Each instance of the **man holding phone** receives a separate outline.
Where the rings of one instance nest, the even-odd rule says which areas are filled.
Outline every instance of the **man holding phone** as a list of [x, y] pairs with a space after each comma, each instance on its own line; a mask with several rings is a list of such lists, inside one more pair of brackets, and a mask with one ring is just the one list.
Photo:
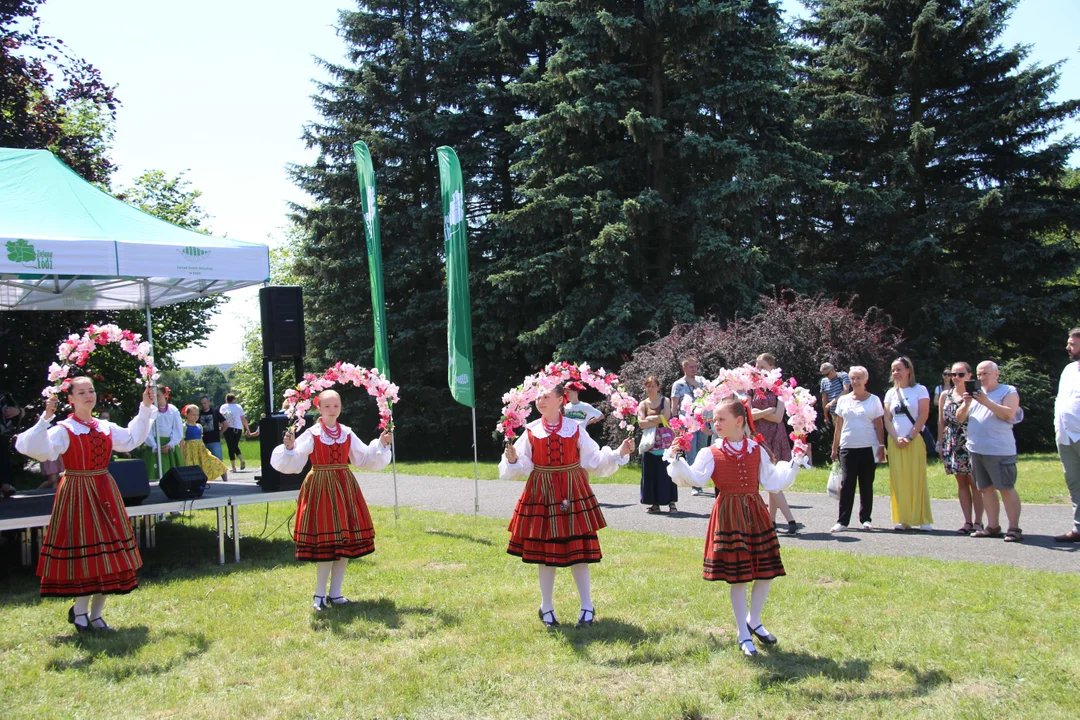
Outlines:
[[976, 486], [982, 494], [987, 521], [985, 529], [972, 532], [971, 537], [1003, 537], [999, 521], [1000, 509], [997, 492], [1000, 493], [1009, 523], [1008, 531], [1003, 535], [1006, 542], [1021, 542], [1023, 538], [1019, 525], [1021, 502], [1015, 487], [1017, 476], [1017, 457], [1013, 424], [1018, 421], [1019, 395], [1014, 387], [999, 383], [999, 368], [993, 361], [984, 361], [977, 366], [978, 383], [966, 381], [962, 405], [956, 410], [957, 422], [967, 422], [967, 444]]
[[1075, 543], [1080, 542], [1080, 326], [1070, 331], [1066, 349], [1071, 361], [1061, 374], [1058, 393], [1055, 404], [1055, 427], [1056, 441], [1074, 511], [1073, 528], [1070, 532], [1055, 537], [1055, 542]]

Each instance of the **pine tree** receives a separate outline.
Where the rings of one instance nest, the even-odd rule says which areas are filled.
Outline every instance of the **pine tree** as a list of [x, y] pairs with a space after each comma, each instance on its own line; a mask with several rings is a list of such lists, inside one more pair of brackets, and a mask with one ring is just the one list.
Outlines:
[[1063, 121], [1080, 110], [1080, 101], [1052, 102], [1050, 97], [1059, 80], [1058, 65], [1027, 66], [1028, 47], [1004, 48], [998, 42], [1016, 0], [813, 0], [800, 32], [807, 41], [802, 89], [808, 102], [806, 144], [827, 155], [826, 192], [812, 199], [815, 222], [804, 227], [802, 263], [831, 294], [855, 293], [868, 305], [879, 305], [908, 333], [914, 351], [935, 364], [994, 350], [1037, 352], [1077, 303], [1077, 231], [1080, 227], [1080, 193], [1060, 183], [1069, 156], [1080, 146], [1076, 137], [1054, 138]]
[[783, 242], [797, 188], [813, 181], [813, 157], [794, 140], [793, 80], [778, 8], [765, 0], [724, 0], [715, 2], [621, 3], [608, 0], [568, 0], [537, 3], [538, 16], [568, 28], [542, 72], [517, 83], [524, 96], [537, 105], [537, 114], [515, 127], [528, 152], [518, 168], [527, 178], [520, 189], [524, 204], [500, 218], [502, 240], [489, 279], [507, 309], [506, 331], [535, 366], [555, 356], [612, 364], [650, 335], [707, 313], [733, 315], [754, 306], [760, 289], [793, 280], [793, 261]]

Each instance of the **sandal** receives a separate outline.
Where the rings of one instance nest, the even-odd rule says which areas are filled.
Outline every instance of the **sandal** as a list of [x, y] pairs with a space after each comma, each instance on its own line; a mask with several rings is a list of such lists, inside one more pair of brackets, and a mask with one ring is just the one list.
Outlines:
[[586, 609], [582, 608], [576, 627], [580, 629], [587, 627], [593, 624], [595, 616], [594, 610], [590, 609]]
[[[549, 628], [553, 627], [557, 627], [561, 624], [557, 620], [553, 610], [545, 612], [541, 608], [538, 612], [539, 617], [544, 625]], [[550, 621], [548, 618], [550, 615]]]
[[962, 535], [970, 535], [974, 530], [974, 524], [970, 522], [965, 522], [962, 528], [958, 529], [956, 532]]
[[1004, 542], [1018, 543], [1023, 541], [1023, 536], [1021, 528], [1011, 528], [1005, 533]]
[[658, 514], [661, 512], [659, 506], [653, 505], [646, 509], [646, 514]]
[[740, 650], [741, 649], [744, 656], [749, 657], [754, 657], [758, 655], [758, 652], [751, 638], [750, 639], [739, 641]]
[[316, 612], [321, 612], [327, 609], [326, 600], [325, 596], [315, 595], [314, 594], [313, 599], [312, 609]]
[[342, 605], [349, 604], [351, 601], [347, 598], [343, 596], [331, 597], [333, 596], [327, 596], [327, 600], [334, 605]]
[[990, 527], [976, 531], [971, 533], [970, 537], [981, 538], [998, 538], [1002, 537], [1001, 526]]

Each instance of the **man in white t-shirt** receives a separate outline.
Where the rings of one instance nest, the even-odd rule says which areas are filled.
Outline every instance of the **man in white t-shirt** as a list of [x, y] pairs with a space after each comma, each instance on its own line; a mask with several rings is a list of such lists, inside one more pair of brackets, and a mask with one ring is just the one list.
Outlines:
[[1066, 348], [1071, 362], [1062, 372], [1059, 383], [1059, 389], [1055, 404], [1055, 429], [1056, 441], [1074, 511], [1073, 528], [1070, 532], [1055, 537], [1055, 542], [1075, 543], [1080, 542], [1080, 326], [1071, 330]]
[[602, 420], [604, 415], [592, 405], [579, 400], [579, 393], [585, 389], [584, 383], [573, 381], [566, 384], [565, 388], [568, 402], [564, 407], [564, 417], [574, 420], [583, 426], [591, 425]]

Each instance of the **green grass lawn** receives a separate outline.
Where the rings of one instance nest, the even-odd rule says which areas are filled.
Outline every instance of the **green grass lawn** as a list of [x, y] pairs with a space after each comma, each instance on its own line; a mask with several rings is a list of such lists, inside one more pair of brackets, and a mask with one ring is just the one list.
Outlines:
[[[158, 549], [147, 551], [140, 590], [111, 600], [105, 615], [120, 632], [110, 636], [78, 636], [64, 620], [67, 602], [40, 600], [31, 574], [18, 572], [0, 585], [0, 707], [4, 718], [80, 717], [615, 718], [843, 717], [1074, 718], [1080, 691], [1079, 586], [1074, 575], [921, 559], [856, 556], [837, 551], [784, 549], [788, 577], [777, 580], [764, 618], [781, 643], [750, 661], [737, 653], [726, 585], [700, 580], [701, 540], [604, 530], [604, 559], [592, 572], [598, 622], [589, 630], [545, 630], [536, 618], [536, 571], [505, 554], [505, 521], [407, 510], [395, 526], [390, 509], [374, 508], [378, 552], [352, 564], [344, 588], [355, 604], [316, 616], [308, 609], [315, 569], [294, 561], [285, 522], [292, 506], [242, 508], [243, 563], [218, 566], [211, 512], [159, 526]], [[556, 610], [566, 622], [576, 617], [577, 597], [566, 570], [556, 577]]]

